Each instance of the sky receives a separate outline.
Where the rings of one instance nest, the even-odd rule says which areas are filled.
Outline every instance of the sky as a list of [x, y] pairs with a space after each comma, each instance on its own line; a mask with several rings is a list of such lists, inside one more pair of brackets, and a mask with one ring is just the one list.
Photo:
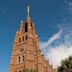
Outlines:
[[[60, 65], [60, 61], [63, 59], [67, 58], [68, 56], [72, 55], [72, 1], [70, 0], [30, 0], [30, 9], [31, 7], [30, 14], [31, 18], [35, 24], [35, 28], [37, 35], [38, 33], [39, 40], [39, 44], [41, 51], [42, 49], [42, 55], [43, 53], [45, 57], [48, 61], [49, 59], [50, 64], [52, 64], [54, 68], [55, 68]], [[27, 16], [26, 10], [27, 2], [26, 0], [0, 0], [0, 72], [8, 72], [9, 68], [10, 59], [12, 51], [13, 43], [16, 31], [19, 29], [20, 23], [21, 20], [25, 20]]]

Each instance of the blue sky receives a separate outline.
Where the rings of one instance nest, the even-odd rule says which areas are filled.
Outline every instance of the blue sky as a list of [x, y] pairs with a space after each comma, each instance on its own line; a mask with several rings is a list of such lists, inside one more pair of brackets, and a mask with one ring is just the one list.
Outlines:
[[[61, 36], [65, 33], [62, 34], [60, 33], [62, 28], [64, 29], [62, 30], [66, 30], [63, 32], [67, 31], [64, 27], [68, 28], [67, 27], [68, 25], [69, 30], [71, 26], [72, 27], [72, 1], [70, 0], [30, 0], [30, 5], [31, 11], [30, 13], [31, 17], [35, 24], [36, 33], [38, 34], [40, 42], [42, 43], [40, 44], [44, 43], [44, 44], [48, 42], [49, 43], [51, 42], [52, 44], [51, 44], [48, 46], [52, 49], [54, 47], [56, 52], [57, 48], [56, 50], [57, 44], [58, 41], [59, 45], [58, 47], [62, 46], [60, 41], [64, 38], [62, 36], [59, 40], [59, 37], [54, 39], [52, 38], [56, 36], [62, 35]], [[20, 20], [25, 20], [27, 15], [26, 14], [26, 0], [0, 0], [0, 72], [8, 72], [8, 67], [10, 62], [10, 58], [12, 50], [14, 38], [15, 37], [15, 33], [19, 28], [20, 24]], [[51, 40], [53, 39], [53, 40], [54, 44], [54, 46]], [[49, 54], [51, 55], [50, 51], [52, 52], [50, 49]], [[49, 49], [48, 47], [47, 45], [47, 49]], [[44, 49], [43, 52], [45, 51]], [[46, 53], [45, 55], [47, 55]], [[49, 55], [48, 57], [50, 57]], [[41, 45], [40, 46], [41, 48]], [[72, 48], [71, 49], [72, 51]]]

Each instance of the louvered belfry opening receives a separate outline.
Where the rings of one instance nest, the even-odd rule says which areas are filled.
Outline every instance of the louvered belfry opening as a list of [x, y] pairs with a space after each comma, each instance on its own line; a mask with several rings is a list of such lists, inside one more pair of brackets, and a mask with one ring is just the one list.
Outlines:
[[25, 23], [25, 32], [28, 32], [28, 23]]

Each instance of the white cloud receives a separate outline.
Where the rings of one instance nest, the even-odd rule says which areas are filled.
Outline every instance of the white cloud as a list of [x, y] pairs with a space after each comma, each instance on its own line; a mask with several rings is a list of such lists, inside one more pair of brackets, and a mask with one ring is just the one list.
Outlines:
[[62, 32], [62, 30], [59, 31], [59, 32], [55, 34], [46, 42], [40, 42], [39, 44], [41, 49], [45, 48], [55, 41], [55, 40], [59, 39]]
[[59, 45], [61, 46], [58, 46], [54, 48], [50, 48], [48, 51], [46, 58], [49, 59], [50, 64], [52, 64], [55, 69], [57, 66], [60, 66], [61, 59], [62, 60], [66, 58], [71, 55], [72, 55], [72, 47], [68, 48], [64, 45]]
[[72, 12], [72, 1], [70, 0], [65, 0], [65, 8], [69, 13], [71, 16]]
[[[54, 68], [55, 68], [60, 65], [61, 60], [62, 60], [66, 58], [71, 55], [72, 55], [72, 32], [71, 34], [72, 30], [72, 26], [70, 25], [71, 26], [66, 26], [68, 27], [64, 26], [63, 30], [61, 30], [57, 33], [52, 36], [47, 42], [40, 42], [40, 48], [44, 54], [47, 60], [48, 59], [50, 63], [51, 64], [52, 64]], [[55, 43], [56, 40], [60, 41], [60, 44], [58, 45], [55, 44], [55, 46], [52, 46], [52, 43]], [[61, 36], [64, 35], [64, 37]], [[60, 40], [63, 39], [62, 41]], [[69, 25], [69, 24], [68, 23], [68, 25]], [[63, 42], [63, 40], [64, 40], [64, 41]]]
[[53, 35], [48, 41], [48, 45], [49, 45], [56, 40], [59, 39], [62, 32], [62, 31], [61, 29], [58, 33]]

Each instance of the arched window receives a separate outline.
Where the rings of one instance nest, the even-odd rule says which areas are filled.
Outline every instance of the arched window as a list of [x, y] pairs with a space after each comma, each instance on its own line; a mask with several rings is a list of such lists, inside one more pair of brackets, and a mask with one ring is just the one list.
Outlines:
[[21, 72], [21, 70], [18, 71]]
[[24, 54], [23, 56], [23, 63], [24, 61]]
[[46, 67], [46, 72], [47, 72], [47, 65]]
[[22, 41], [24, 41], [24, 35], [22, 38]]
[[34, 40], [32, 40], [32, 44], [34, 45]]
[[19, 56], [19, 64], [20, 62], [21, 56], [20, 58]]
[[21, 42], [21, 38], [19, 38], [19, 42]]
[[26, 34], [26, 39], [27, 41], [28, 37]]
[[26, 22], [25, 27], [25, 32], [29, 31], [28, 30], [28, 24]]

